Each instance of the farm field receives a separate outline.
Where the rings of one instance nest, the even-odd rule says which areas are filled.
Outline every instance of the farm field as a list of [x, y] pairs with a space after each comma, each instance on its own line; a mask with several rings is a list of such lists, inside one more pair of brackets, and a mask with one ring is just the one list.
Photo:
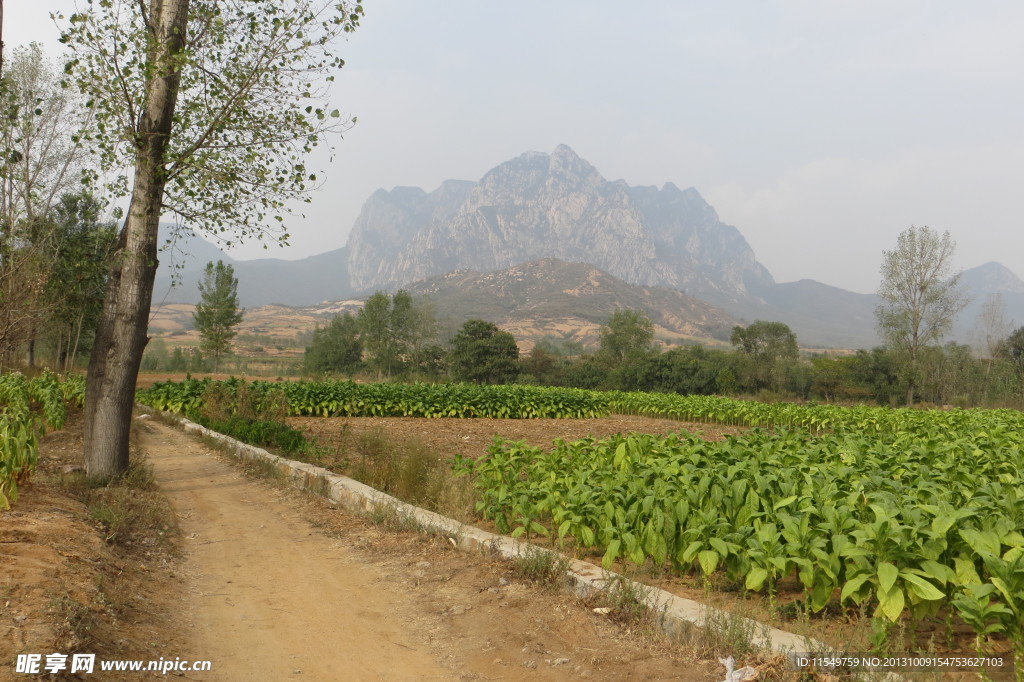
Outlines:
[[380, 431], [400, 440], [416, 440], [426, 445], [440, 456], [450, 458], [459, 454], [471, 457], [482, 456], [496, 436], [509, 441], [522, 441], [534, 447], [548, 447], [556, 439], [574, 440], [589, 437], [599, 438], [621, 433], [667, 434], [682, 429], [695, 431], [708, 440], [720, 440], [726, 433], [739, 433], [739, 428], [705, 424], [697, 424], [668, 419], [630, 415], [609, 415], [603, 418], [583, 419], [533, 419], [521, 420], [480, 418], [476, 419], [383, 417], [288, 417], [288, 423], [323, 444], [336, 445], [343, 437]]
[[[346, 418], [289, 417], [288, 423], [331, 450], [361, 436], [386, 433], [390, 442], [411, 442], [426, 445], [430, 451], [446, 459], [460, 455], [470, 458], [483, 458], [496, 439], [521, 443], [538, 451], [550, 451], [554, 440], [600, 439], [621, 434], [667, 435], [681, 431], [699, 434], [701, 441], [720, 442], [750, 429], [627, 415], [610, 415], [604, 418], [512, 420], [504, 419]], [[697, 570], [688, 575], [655, 566], [648, 559], [642, 568], [621, 556], [606, 565], [614, 570], [677, 595], [728, 610], [777, 627], [825, 641], [840, 649], [845, 645], [865, 652], [872, 649], [871, 609], [848, 608], [845, 612], [834, 602], [821, 612], [808, 616], [805, 612], [805, 588], [796, 574], [778, 580], [771, 595], [744, 591], [721, 571], [708, 579]], [[913, 650], [973, 651], [976, 645], [974, 629], [962, 621], [947, 629], [938, 618], [915, 623], [905, 616], [899, 626], [892, 626], [891, 637], [902, 636]], [[564, 552], [601, 564], [604, 550], [580, 548], [571, 541], [560, 544], [553, 533], [548, 537], [535, 534], [529, 540], [542, 547], [562, 546]], [[1009, 642], [999, 636], [989, 642], [989, 652], [1012, 657]], [[509, 533], [491, 520], [479, 520], [475, 523], [490, 530]], [[321, 464], [344, 470], [329, 459]], [[995, 679], [1011, 679], [997, 674]]]
[[[328, 445], [351, 438], [354, 431], [373, 429], [394, 440], [411, 433], [435, 458], [454, 458], [455, 471], [475, 488], [475, 510], [499, 531], [555, 545], [612, 567], [639, 572], [709, 594], [734, 593], [743, 601], [765, 604], [772, 617], [787, 617], [811, 631], [854, 621], [867, 636], [857, 650], [984, 652], [1021, 656], [1024, 590], [1024, 417], [1014, 410], [926, 411], [820, 405], [763, 404], [711, 397], [652, 394], [599, 393], [518, 387], [481, 387], [324, 382], [279, 385], [234, 383], [219, 387], [222, 402], [233, 390], [266, 401], [278, 394], [293, 415], [345, 416], [348, 421], [292, 421]], [[195, 382], [182, 386], [155, 386], [146, 396], [156, 403], [184, 411], [199, 409], [205, 387]], [[695, 435], [668, 419], [727, 425], [707, 438]], [[515, 417], [494, 421], [437, 419], [448, 415]], [[431, 419], [400, 419], [401, 415], [421, 415]]]

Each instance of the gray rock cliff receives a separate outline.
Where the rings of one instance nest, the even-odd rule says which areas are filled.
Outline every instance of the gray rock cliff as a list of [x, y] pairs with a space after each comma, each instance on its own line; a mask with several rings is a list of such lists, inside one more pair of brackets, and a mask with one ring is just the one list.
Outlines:
[[552, 258], [593, 265], [629, 283], [677, 288], [697, 296], [715, 293], [720, 298], [745, 297], [774, 282], [737, 229], [720, 221], [713, 208], [692, 188], [683, 191], [668, 183], [660, 190], [653, 187], [631, 187], [623, 181], [611, 182], [564, 144], [549, 154], [529, 152], [493, 168], [477, 183], [449, 181], [430, 194], [414, 188], [396, 188], [390, 192], [378, 191], [366, 203], [352, 230], [348, 244], [351, 281], [354, 290], [388, 289], [461, 268], [488, 272], [539, 259]]

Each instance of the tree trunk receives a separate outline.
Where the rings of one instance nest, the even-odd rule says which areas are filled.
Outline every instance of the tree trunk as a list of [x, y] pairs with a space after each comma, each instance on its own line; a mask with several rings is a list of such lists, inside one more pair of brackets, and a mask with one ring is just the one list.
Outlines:
[[[84, 312], [79, 315], [75, 328], [69, 330], [68, 345], [71, 351], [64, 353], [67, 357], [65, 362], [66, 372], [74, 367], [77, 356], [78, 347], [80, 343], [81, 334], [84, 323]], [[74, 338], [73, 343], [71, 337], [74, 332]]]
[[131, 419], [136, 381], [145, 344], [152, 292], [157, 265], [158, 230], [165, 183], [165, 155], [171, 132], [181, 73], [181, 61], [177, 56], [183, 51], [189, 0], [150, 0], [148, 15], [153, 40], [147, 57], [149, 77], [145, 85], [145, 109], [137, 129], [134, 184], [127, 215], [112, 262], [103, 308], [88, 368], [84, 432], [84, 455], [86, 471], [90, 477], [107, 478], [117, 475], [127, 469]]

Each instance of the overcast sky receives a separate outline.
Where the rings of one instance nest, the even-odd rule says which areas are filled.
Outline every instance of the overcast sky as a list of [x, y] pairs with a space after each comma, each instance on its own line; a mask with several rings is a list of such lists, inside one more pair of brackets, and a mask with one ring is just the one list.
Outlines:
[[[958, 265], [966, 269], [995, 259], [1024, 277], [1024, 229], [1021, 206], [1024, 152], [1024, 3], [950, 0], [829, 2], [824, 0], [683, 1], [527, 0], [505, 3], [472, 0], [365, 0], [366, 19], [342, 50], [348, 63], [336, 80], [335, 106], [358, 117], [325, 172], [326, 185], [304, 209], [308, 219], [289, 223], [293, 246], [264, 252], [255, 245], [232, 252], [232, 256], [298, 258], [342, 246], [363, 202], [376, 189], [412, 184], [431, 191], [447, 178], [477, 180], [492, 167], [527, 150], [548, 151], [566, 143], [610, 180], [622, 178], [630, 184], [692, 186], [747, 238], [758, 258], [780, 282], [808, 278], [860, 292], [876, 290], [882, 251], [894, 247], [898, 233], [914, 224], [949, 231], [958, 244]], [[3, 38], [11, 46], [39, 39], [56, 55], [56, 30], [47, 13], [74, 3], [51, 0], [7, 0]]]

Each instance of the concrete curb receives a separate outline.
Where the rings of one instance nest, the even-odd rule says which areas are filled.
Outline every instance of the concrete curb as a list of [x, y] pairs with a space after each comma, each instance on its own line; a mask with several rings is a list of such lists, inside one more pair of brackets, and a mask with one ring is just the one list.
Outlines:
[[[305, 489], [347, 509], [364, 513], [382, 510], [396, 513], [431, 531], [446, 535], [460, 550], [495, 554], [513, 560], [529, 550], [564, 558], [560, 553], [482, 530], [430, 511], [413, 506], [357, 481], [310, 464], [286, 459], [211, 430], [172, 413], [155, 411], [147, 406], [138, 405], [140, 412], [160, 415], [190, 433], [211, 438], [241, 460], [268, 464], [294, 485]], [[672, 639], [685, 639], [692, 628], [728, 623], [751, 634], [752, 643], [757, 647], [784, 653], [830, 651], [829, 647], [818, 641], [774, 628], [634, 581], [590, 563], [573, 559], [569, 565], [567, 580], [572, 591], [584, 598], [594, 596], [616, 585], [627, 585], [646, 595], [645, 604], [657, 615], [662, 631]]]

